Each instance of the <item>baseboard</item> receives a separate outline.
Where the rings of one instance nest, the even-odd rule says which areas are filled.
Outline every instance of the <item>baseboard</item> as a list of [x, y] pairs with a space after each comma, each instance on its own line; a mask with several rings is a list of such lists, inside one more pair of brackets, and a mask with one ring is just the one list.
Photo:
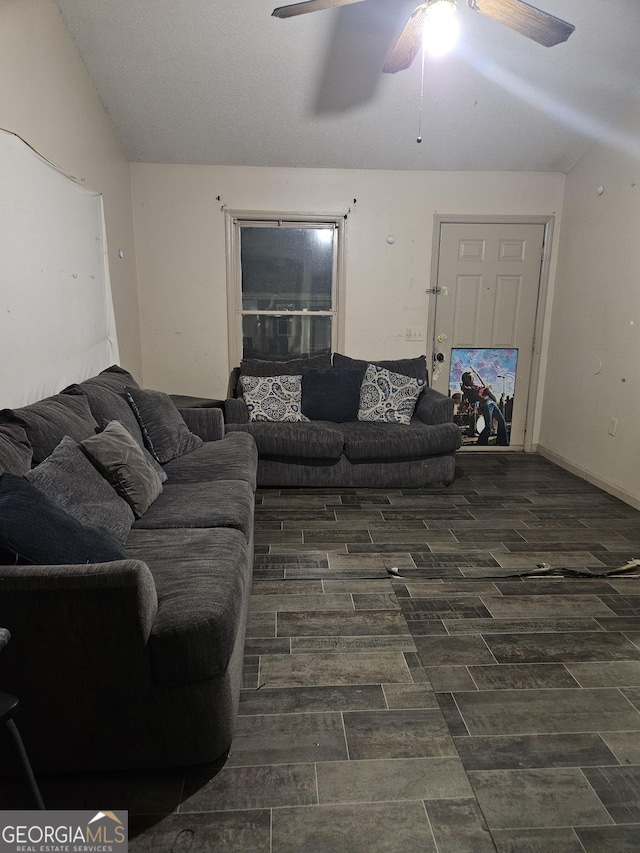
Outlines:
[[627, 492], [595, 474], [572, 463], [559, 455], [539, 444], [535, 446], [534, 451], [538, 453], [545, 458], [588, 482], [593, 484], [636, 509], [640, 510], [640, 497]]

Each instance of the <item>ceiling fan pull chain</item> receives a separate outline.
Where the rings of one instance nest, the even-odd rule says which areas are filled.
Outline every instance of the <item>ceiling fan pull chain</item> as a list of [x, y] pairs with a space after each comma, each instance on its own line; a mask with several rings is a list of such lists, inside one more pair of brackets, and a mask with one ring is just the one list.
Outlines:
[[423, 41], [422, 48], [421, 79], [419, 112], [418, 133], [416, 141], [419, 145], [422, 141], [421, 129], [422, 121], [423, 101], [424, 93], [425, 58], [426, 54], [425, 46]]

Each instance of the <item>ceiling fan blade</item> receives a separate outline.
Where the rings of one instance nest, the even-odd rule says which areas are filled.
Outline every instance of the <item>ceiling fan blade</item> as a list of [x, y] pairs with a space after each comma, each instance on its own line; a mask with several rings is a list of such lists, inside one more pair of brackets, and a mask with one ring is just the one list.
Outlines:
[[551, 47], [567, 40], [576, 27], [521, 0], [469, 0], [469, 6], [484, 15], [520, 33], [544, 46]]
[[276, 8], [271, 15], [280, 18], [286, 18], [326, 9], [348, 5], [353, 3], [362, 2], [362, 0], [302, 0], [304, 1]]
[[382, 67], [382, 71], [386, 73], [395, 73], [409, 68], [422, 45], [423, 25], [426, 12], [426, 7], [418, 7], [411, 14], [405, 26]]

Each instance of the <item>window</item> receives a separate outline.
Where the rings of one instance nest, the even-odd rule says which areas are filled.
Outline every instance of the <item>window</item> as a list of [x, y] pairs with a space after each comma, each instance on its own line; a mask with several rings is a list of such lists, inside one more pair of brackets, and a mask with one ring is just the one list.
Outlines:
[[259, 358], [285, 360], [329, 352], [337, 348], [339, 338], [337, 300], [343, 237], [343, 217], [303, 219], [291, 216], [281, 219], [259, 219], [230, 214], [231, 220], [229, 255], [230, 269], [229, 283], [230, 353], [232, 364], [237, 364], [241, 358]]

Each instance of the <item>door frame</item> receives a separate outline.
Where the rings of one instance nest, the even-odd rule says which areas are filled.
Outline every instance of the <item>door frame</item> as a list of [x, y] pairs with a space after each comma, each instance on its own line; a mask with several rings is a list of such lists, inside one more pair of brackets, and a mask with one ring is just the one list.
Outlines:
[[[438, 283], [441, 229], [444, 224], [536, 224], [544, 226], [544, 239], [534, 325], [533, 348], [525, 419], [524, 452], [534, 452], [533, 429], [537, 409], [540, 373], [542, 357], [542, 343], [551, 265], [551, 254], [555, 215], [494, 215], [434, 214], [430, 281], [427, 332], [427, 359], [430, 376], [433, 368], [433, 356], [436, 330], [435, 303], [431, 298]], [[503, 452], [510, 448], [499, 448]]]

